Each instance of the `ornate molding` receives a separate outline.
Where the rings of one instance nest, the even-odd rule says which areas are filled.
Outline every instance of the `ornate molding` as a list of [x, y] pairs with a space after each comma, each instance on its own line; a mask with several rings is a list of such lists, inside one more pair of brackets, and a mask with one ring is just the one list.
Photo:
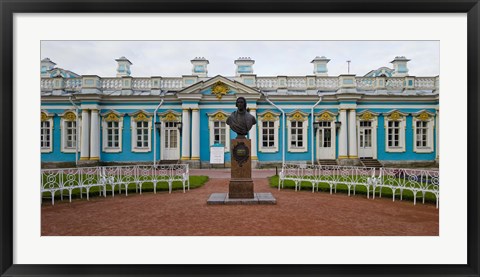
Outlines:
[[322, 121], [331, 121], [335, 120], [334, 115], [333, 115], [330, 113], [326, 111], [322, 112], [318, 117], [317, 115], [317, 120]]
[[212, 119], [216, 121], [226, 121], [227, 117], [226, 115], [220, 112], [217, 112], [216, 114], [212, 116]]

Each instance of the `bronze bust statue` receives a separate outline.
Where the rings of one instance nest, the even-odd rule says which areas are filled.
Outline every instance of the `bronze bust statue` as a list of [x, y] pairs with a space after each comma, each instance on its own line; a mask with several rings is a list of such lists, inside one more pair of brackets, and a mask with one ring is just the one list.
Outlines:
[[245, 97], [237, 97], [236, 103], [237, 111], [233, 112], [228, 118], [226, 122], [235, 133], [237, 133], [237, 139], [244, 139], [248, 133], [252, 126], [256, 124], [256, 120], [254, 116], [247, 112], [247, 103]]

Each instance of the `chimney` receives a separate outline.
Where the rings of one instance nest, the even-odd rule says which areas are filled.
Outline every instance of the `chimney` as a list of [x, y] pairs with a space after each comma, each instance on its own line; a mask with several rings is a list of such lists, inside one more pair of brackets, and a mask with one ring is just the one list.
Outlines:
[[410, 60], [408, 59], [404, 56], [396, 56], [394, 60], [390, 62], [393, 64], [394, 74], [393, 72], [393, 77], [403, 77], [408, 76], [408, 71], [407, 64]]
[[48, 58], [46, 58], [41, 60], [41, 77], [50, 77], [48, 71], [54, 68], [56, 64]]
[[243, 74], [253, 74], [253, 67], [252, 67], [255, 62], [254, 60], [253, 60], [249, 57], [239, 57], [238, 59], [234, 61], [234, 63], [236, 66], [236, 70], [235, 72], [237, 77]]
[[314, 68], [313, 72], [315, 76], [328, 76], [328, 74], [327, 63], [331, 60], [329, 59], [328, 59], [324, 56], [318, 57], [320, 56], [316, 56], [311, 62], [314, 66]]
[[117, 72], [116, 76], [119, 77], [131, 76], [130, 66], [133, 64], [125, 57], [123, 56], [117, 59], [116, 60], [118, 64], [117, 68]]
[[203, 57], [195, 57], [195, 58], [191, 60], [191, 62], [193, 66], [192, 71], [192, 75], [195, 75], [199, 77], [207, 77], [208, 75], [207, 65], [209, 64], [209, 61]]

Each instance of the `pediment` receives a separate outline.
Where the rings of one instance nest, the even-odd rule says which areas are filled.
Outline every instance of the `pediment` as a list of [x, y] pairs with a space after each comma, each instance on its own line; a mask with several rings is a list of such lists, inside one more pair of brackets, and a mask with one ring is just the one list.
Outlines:
[[252, 96], [256, 98], [261, 96], [261, 92], [240, 82], [218, 75], [207, 80], [198, 82], [179, 91], [176, 96], [180, 97], [189, 95], [196, 94], [206, 98], [220, 99], [227, 98], [237, 98], [233, 95]]

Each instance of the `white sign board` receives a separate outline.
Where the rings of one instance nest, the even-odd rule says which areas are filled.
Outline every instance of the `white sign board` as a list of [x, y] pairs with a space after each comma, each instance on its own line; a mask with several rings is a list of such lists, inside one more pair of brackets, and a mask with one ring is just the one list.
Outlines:
[[210, 150], [210, 164], [223, 164], [224, 162], [224, 154], [225, 150], [223, 146], [218, 147], [216, 146], [212, 146]]

